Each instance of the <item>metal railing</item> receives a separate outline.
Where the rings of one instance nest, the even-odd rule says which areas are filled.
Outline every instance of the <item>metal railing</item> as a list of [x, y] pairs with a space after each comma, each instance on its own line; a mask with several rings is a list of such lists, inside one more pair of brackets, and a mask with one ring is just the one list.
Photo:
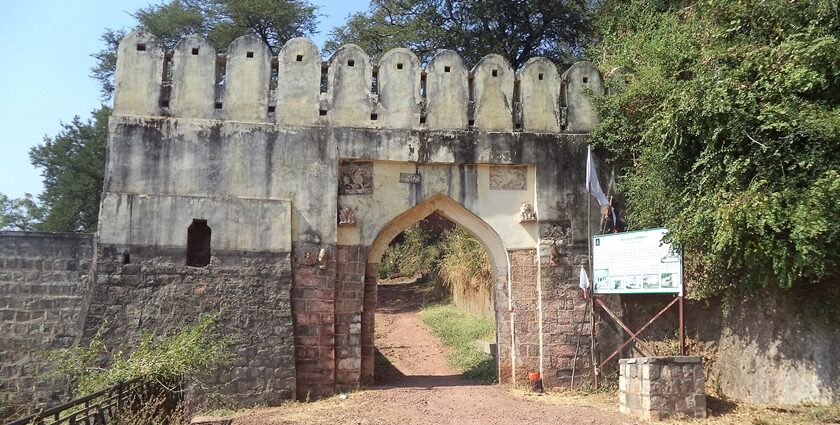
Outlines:
[[116, 414], [121, 410], [133, 404], [142, 403], [148, 400], [155, 394], [160, 394], [161, 385], [152, 385], [144, 382], [139, 378], [135, 378], [128, 381], [121, 382], [111, 387], [70, 401], [61, 405], [46, 409], [34, 414], [8, 422], [6, 425], [56, 425], [60, 424], [75, 425], [104, 425], [112, 421]]

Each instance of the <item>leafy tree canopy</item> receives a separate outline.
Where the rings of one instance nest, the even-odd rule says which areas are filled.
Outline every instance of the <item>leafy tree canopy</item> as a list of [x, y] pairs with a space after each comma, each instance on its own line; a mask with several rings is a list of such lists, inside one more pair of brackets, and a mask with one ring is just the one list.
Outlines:
[[626, 194], [631, 225], [638, 227], [667, 226], [686, 250], [688, 275], [698, 283], [695, 294], [709, 295], [774, 286], [799, 287], [834, 281], [840, 276], [840, 227], [834, 221], [840, 197], [840, 72], [840, 12], [835, 1], [694, 0], [690, 1], [606, 1], [596, 21], [600, 40], [591, 46], [591, 55], [605, 71], [621, 66], [626, 73], [608, 82], [618, 94], [599, 100], [602, 120], [592, 139], [611, 152], [623, 167], [622, 190]]
[[5, 194], [0, 193], [0, 230], [10, 230], [25, 231], [34, 230], [35, 223], [39, 222], [41, 211], [31, 194], [25, 194], [24, 198], [12, 199], [8, 198]]
[[427, 63], [438, 49], [451, 49], [457, 51], [470, 66], [489, 53], [499, 53], [506, 57], [514, 68], [518, 68], [533, 56], [544, 56], [561, 63], [568, 63], [581, 52], [581, 46], [588, 33], [589, 24], [586, 0], [372, 0], [369, 12], [353, 14], [345, 25], [334, 29], [325, 47], [328, 52], [348, 43], [357, 44], [375, 59], [392, 48], [405, 47], [414, 51], [422, 63]]
[[72, 231], [91, 232], [96, 229], [101, 191], [103, 186], [105, 156], [108, 128], [108, 119], [112, 110], [106, 106], [92, 112], [93, 119], [83, 122], [77, 115], [70, 124], [62, 124], [62, 129], [55, 137], [45, 137], [43, 144], [33, 147], [30, 151], [30, 158], [33, 165], [41, 169], [44, 187], [44, 191], [38, 196], [40, 203], [39, 209], [41, 216], [33, 228], [37, 230], [54, 231]]
[[[182, 37], [192, 34], [199, 34], [207, 38], [217, 51], [224, 51], [233, 40], [242, 35], [256, 34], [275, 52], [290, 38], [313, 34], [317, 27], [317, 7], [306, 0], [170, 0], [159, 4], [140, 9], [132, 15], [138, 20], [137, 29], [144, 29], [157, 36], [167, 48], [172, 48]], [[92, 55], [98, 63], [92, 70], [92, 77], [101, 82], [103, 99], [109, 99], [113, 91], [113, 75], [116, 68], [116, 53], [119, 42], [126, 30], [106, 29], [101, 38], [105, 45], [104, 49]]]

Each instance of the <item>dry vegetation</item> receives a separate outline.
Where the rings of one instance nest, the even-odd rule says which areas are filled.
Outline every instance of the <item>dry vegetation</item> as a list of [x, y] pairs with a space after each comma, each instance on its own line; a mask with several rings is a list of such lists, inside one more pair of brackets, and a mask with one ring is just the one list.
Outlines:
[[[692, 420], [691, 423], [707, 425], [807, 425], [840, 424], [840, 405], [826, 406], [809, 405], [777, 407], [767, 406], [759, 406], [708, 396], [707, 401], [710, 416], [705, 420]], [[517, 396], [550, 404], [561, 405], [585, 406], [608, 410], [617, 410], [618, 398], [616, 394], [612, 392], [564, 391], [541, 394], [536, 394], [523, 389], [514, 389], [513, 391]], [[684, 418], [675, 418], [661, 423], [666, 424], [680, 424], [689, 422]]]

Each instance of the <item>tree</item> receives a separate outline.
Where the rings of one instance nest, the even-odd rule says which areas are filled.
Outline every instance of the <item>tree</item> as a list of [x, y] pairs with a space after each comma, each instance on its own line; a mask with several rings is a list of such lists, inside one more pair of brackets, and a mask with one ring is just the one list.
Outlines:
[[569, 63], [581, 53], [589, 28], [587, 0], [372, 0], [369, 12], [353, 14], [346, 25], [334, 29], [325, 47], [325, 51], [333, 51], [343, 44], [355, 43], [376, 59], [391, 48], [404, 47], [411, 48], [423, 63], [427, 63], [438, 49], [452, 49], [459, 53], [468, 65], [477, 63], [486, 54], [499, 53], [506, 57], [517, 70], [531, 57], [545, 56], [559, 63]]
[[630, 224], [635, 227], [667, 226], [686, 252], [689, 277], [698, 283], [694, 295], [726, 294], [775, 286], [808, 288], [840, 278], [840, 227], [833, 221], [840, 197], [840, 74], [840, 15], [835, 2], [782, 2], [713, 0], [667, 1], [607, 1], [596, 20], [600, 41], [589, 50], [603, 71], [622, 66], [625, 75], [608, 81], [617, 94], [598, 100], [602, 121], [593, 134], [593, 141], [610, 151], [624, 171], [621, 186], [627, 198]]
[[54, 137], [45, 137], [43, 144], [33, 147], [30, 151], [30, 158], [33, 165], [41, 169], [45, 190], [38, 196], [43, 212], [42, 221], [33, 226], [39, 230], [54, 231], [73, 231], [90, 232], [96, 229], [100, 199], [103, 183], [106, 145], [108, 130], [108, 119], [112, 110], [106, 106], [92, 112], [93, 120], [83, 122], [77, 115], [70, 124], [62, 124], [62, 130]]
[[30, 194], [26, 193], [23, 198], [14, 199], [10, 199], [4, 194], [0, 193], [0, 230], [6, 230], [29, 231], [35, 229], [35, 224], [40, 221], [41, 210]]
[[[159, 38], [165, 47], [171, 49], [183, 36], [197, 34], [205, 36], [218, 52], [223, 52], [232, 41], [241, 35], [252, 34], [259, 36], [275, 53], [288, 38], [310, 35], [317, 30], [317, 7], [305, 0], [170, 0], [161, 4], [141, 8], [132, 15], [138, 20], [137, 29], [147, 30]], [[92, 55], [96, 60], [96, 65], [91, 69], [92, 77], [101, 82], [103, 99], [110, 99], [113, 92], [113, 75], [116, 68], [116, 54], [119, 41], [127, 31], [106, 29], [101, 38], [105, 45], [102, 50]]]

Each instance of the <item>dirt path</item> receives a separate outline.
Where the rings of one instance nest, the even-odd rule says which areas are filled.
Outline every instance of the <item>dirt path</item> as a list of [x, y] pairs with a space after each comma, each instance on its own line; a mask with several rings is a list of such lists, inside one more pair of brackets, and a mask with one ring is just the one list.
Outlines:
[[378, 291], [378, 307], [375, 320], [375, 333], [377, 353], [376, 378], [377, 386], [382, 388], [397, 387], [431, 387], [461, 385], [460, 372], [450, 367], [446, 361], [447, 350], [422, 322], [418, 312], [423, 303], [434, 296], [428, 289], [428, 285], [420, 283], [399, 283], [395, 284], [380, 284]]
[[292, 403], [280, 407], [255, 410], [236, 419], [233, 424], [364, 424], [368, 425], [391, 424], [446, 424], [469, 425], [522, 424], [631, 424], [638, 422], [627, 416], [594, 407], [575, 405], [555, 405], [538, 401], [538, 397], [514, 393], [506, 387], [471, 384], [463, 380], [457, 372], [446, 364], [446, 350], [421, 321], [417, 311], [424, 298], [432, 296], [419, 284], [381, 285], [379, 289], [379, 307], [376, 317], [377, 348], [391, 363], [377, 361], [377, 386], [369, 390], [351, 393], [344, 399], [337, 397], [313, 403]]

